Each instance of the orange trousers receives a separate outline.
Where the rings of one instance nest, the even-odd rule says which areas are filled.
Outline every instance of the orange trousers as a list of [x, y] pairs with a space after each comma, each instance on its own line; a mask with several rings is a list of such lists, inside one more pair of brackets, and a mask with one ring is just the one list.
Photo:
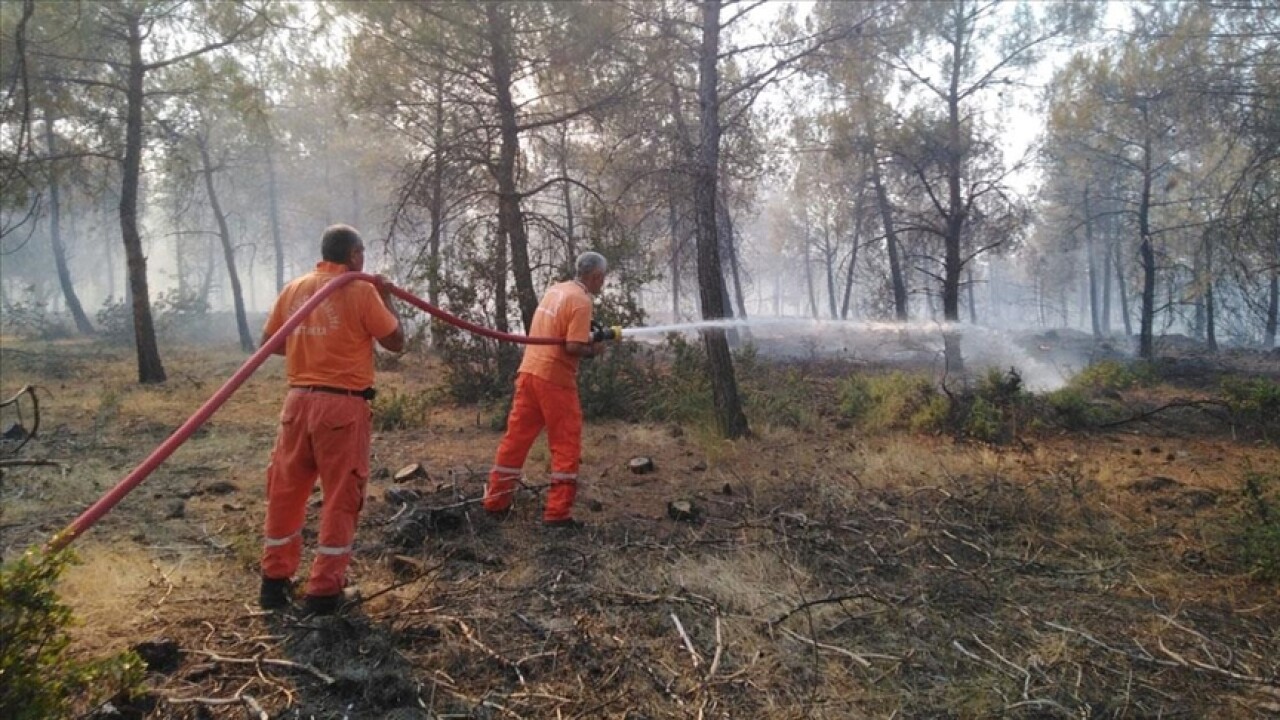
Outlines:
[[528, 373], [518, 373], [513, 404], [507, 422], [507, 430], [499, 446], [484, 497], [484, 508], [490, 512], [502, 512], [511, 506], [525, 460], [533, 443], [542, 430], [546, 428], [552, 460], [549, 488], [543, 515], [545, 521], [563, 520], [572, 517], [581, 452], [582, 414], [576, 386], [567, 387], [555, 384]]
[[261, 567], [263, 578], [290, 579], [299, 568], [302, 545], [301, 533], [310, 496], [318, 476], [323, 493], [318, 544], [307, 587], [308, 595], [329, 596], [341, 593], [368, 481], [372, 413], [368, 403], [362, 398], [292, 388], [285, 398], [277, 439], [267, 472], [267, 506]]

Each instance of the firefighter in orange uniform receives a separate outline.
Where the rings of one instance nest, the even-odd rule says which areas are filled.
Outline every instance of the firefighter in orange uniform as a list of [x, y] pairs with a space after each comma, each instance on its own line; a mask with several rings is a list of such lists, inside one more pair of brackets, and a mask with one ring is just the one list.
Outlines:
[[[360, 510], [363, 506], [369, 472], [374, 365], [374, 341], [389, 351], [398, 352], [404, 348], [405, 336], [386, 287], [355, 281], [341, 288], [319, 305], [288, 337], [283, 347], [289, 387], [267, 473], [267, 498], [260, 606], [270, 610], [291, 606], [293, 573], [299, 568], [307, 504], [318, 476], [323, 494], [318, 542], [302, 608], [308, 614], [328, 614], [339, 610]], [[325, 230], [321, 242], [322, 260], [312, 272], [288, 283], [277, 300], [264, 327], [262, 341], [266, 342], [300, 306], [329, 281], [348, 271], [361, 272], [364, 264], [364, 244], [359, 234], [347, 225], [334, 225]]]
[[552, 527], [582, 527], [572, 514], [576, 493], [581, 450], [582, 415], [576, 380], [579, 358], [597, 356], [604, 351], [604, 343], [591, 343], [592, 298], [603, 288], [608, 264], [600, 253], [586, 252], [576, 258], [576, 279], [554, 285], [546, 291], [535, 313], [529, 332], [529, 336], [565, 338], [564, 345], [527, 345], [515, 382], [515, 392], [505, 434], [498, 448], [484, 497], [485, 511], [500, 517], [509, 511], [528, 452], [539, 433], [546, 427], [552, 459], [551, 480], [543, 515], [543, 524]]

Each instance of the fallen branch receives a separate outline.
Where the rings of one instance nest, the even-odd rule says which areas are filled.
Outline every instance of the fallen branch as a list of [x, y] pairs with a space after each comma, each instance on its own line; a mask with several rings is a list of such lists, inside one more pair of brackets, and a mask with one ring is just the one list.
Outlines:
[[16, 467], [21, 466], [53, 466], [65, 471], [67, 467], [66, 461], [47, 459], [26, 459], [6, 458], [0, 460], [0, 468]]
[[1166, 410], [1189, 407], [1194, 408], [1202, 408], [1206, 406], [1213, 406], [1229, 409], [1229, 404], [1219, 400], [1177, 400], [1158, 407], [1132, 416], [1127, 418], [1094, 426], [1098, 429], [1106, 429], [1134, 422], [1141, 421], [1154, 416]]
[[683, 642], [685, 647], [691, 656], [695, 668], [701, 664], [702, 660], [700, 656], [694, 647], [679, 618], [674, 612], [670, 612], [670, 616]]
[[335, 682], [334, 678], [312, 666], [288, 660], [268, 658], [240, 658], [223, 656], [213, 652], [194, 649], [183, 649], [184, 652], [202, 655], [217, 663], [257, 665], [268, 665], [305, 671], [318, 678], [327, 685]]
[[458, 618], [453, 618], [469, 641], [484, 652], [491, 658], [512, 669], [516, 675], [520, 685], [526, 685], [526, 680], [518, 664], [497, 653], [475, 637], [474, 633], [464, 620]]
[[901, 661], [900, 657], [878, 653], [857, 653], [835, 646], [823, 643], [801, 635], [784, 627], [779, 629], [785, 634], [795, 639], [808, 644], [816, 648], [826, 650], [840, 654], [851, 659], [864, 668], [870, 668], [871, 664], [867, 658]]
[[209, 698], [201, 697], [183, 698], [165, 697], [166, 701], [172, 704], [198, 704], [208, 706], [223, 706], [243, 703], [250, 712], [259, 720], [269, 720], [270, 716], [252, 696], [244, 694], [238, 694], [229, 698]]

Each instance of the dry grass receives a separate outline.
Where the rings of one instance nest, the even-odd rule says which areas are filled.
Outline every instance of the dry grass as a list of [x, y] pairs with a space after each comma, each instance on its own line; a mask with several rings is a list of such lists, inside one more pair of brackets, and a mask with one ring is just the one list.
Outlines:
[[[62, 589], [86, 622], [76, 636], [86, 652], [167, 634], [189, 651], [180, 670], [150, 680], [157, 695], [228, 697], [241, 688], [274, 714], [325, 717], [445, 717], [587, 718], [1106, 717], [1250, 717], [1280, 708], [1280, 598], [1237, 566], [1228, 541], [1239, 478], [1249, 468], [1276, 466], [1276, 450], [1216, 436], [1173, 437], [1140, 425], [1116, 433], [1029, 438], [1028, 445], [1002, 449], [898, 432], [870, 437], [822, 425], [807, 433], [772, 427], [750, 440], [727, 443], [660, 425], [588, 424], [584, 446], [581, 516], [592, 528], [577, 536], [549, 532], [538, 526], [546, 449], [534, 452], [514, 519], [498, 526], [466, 504], [456, 523], [409, 547], [398, 543], [396, 528], [414, 513], [476, 499], [500, 435], [488, 428], [489, 409], [433, 407], [426, 428], [377, 434], [374, 468], [424, 462], [432, 477], [415, 485], [427, 495], [412, 508], [381, 501], [389, 481], [374, 480], [351, 574], [373, 598], [352, 619], [271, 621], [252, 608], [264, 467], [282, 392], [278, 363], [257, 377], [195, 438], [81, 542], [85, 563], [69, 573]], [[166, 355], [173, 378], [164, 388], [135, 388], [128, 357], [103, 355], [88, 345], [59, 346], [43, 364], [12, 364], [5, 344], [3, 384], [33, 382], [53, 388], [44, 433], [30, 453], [75, 458], [65, 477], [41, 467], [14, 469], [2, 494], [6, 551], [38, 541], [133, 466], [229, 375], [239, 356], [191, 350]], [[409, 358], [379, 380], [382, 386], [418, 392], [439, 369]], [[307, 670], [209, 661], [198, 653], [294, 660], [337, 679], [329, 686]], [[704, 511], [700, 525], [668, 520], [666, 502], [689, 497]], [[654, 457], [657, 473], [631, 476], [624, 463], [636, 454]], [[161, 702], [149, 717], [197, 717], [195, 707]], [[101, 381], [56, 378], [78, 364], [99, 366]], [[1131, 489], [1132, 482], [1157, 474], [1176, 483], [1150, 492]], [[222, 479], [237, 487], [226, 495], [197, 492]], [[211, 709], [216, 717], [241, 717], [242, 706]], [[185, 500], [183, 517], [165, 517], [176, 500]], [[395, 558], [413, 557], [424, 572]]]

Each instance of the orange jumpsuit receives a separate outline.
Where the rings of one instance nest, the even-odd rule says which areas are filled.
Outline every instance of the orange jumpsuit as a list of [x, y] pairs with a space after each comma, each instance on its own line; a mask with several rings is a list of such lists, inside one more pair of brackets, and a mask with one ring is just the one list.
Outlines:
[[[330, 596], [341, 593], [367, 486], [372, 412], [361, 392], [374, 384], [373, 341], [394, 333], [399, 323], [370, 283], [355, 281], [335, 292], [287, 337], [285, 348], [287, 376], [291, 388], [285, 400], [276, 442], [267, 471], [267, 503], [261, 571], [264, 578], [290, 579], [299, 567], [307, 504], [318, 475], [323, 494], [318, 543], [307, 587], [307, 595]], [[324, 284], [348, 269], [342, 264], [321, 261], [314, 272], [293, 281], [283, 290], [268, 318], [264, 333], [271, 335]]]
[[[576, 494], [581, 450], [582, 415], [576, 380], [579, 358], [568, 353], [562, 345], [528, 345], [517, 375], [512, 408], [508, 418], [506, 432], [498, 448], [485, 493], [484, 506], [488, 512], [501, 512], [510, 507], [529, 450], [542, 429], [546, 427], [551, 455], [551, 482], [544, 510], [544, 522], [570, 519]], [[575, 342], [589, 343], [592, 312], [591, 296], [583, 285], [575, 280], [553, 285], [544, 295], [535, 313], [529, 332], [533, 337], [556, 337]]]

